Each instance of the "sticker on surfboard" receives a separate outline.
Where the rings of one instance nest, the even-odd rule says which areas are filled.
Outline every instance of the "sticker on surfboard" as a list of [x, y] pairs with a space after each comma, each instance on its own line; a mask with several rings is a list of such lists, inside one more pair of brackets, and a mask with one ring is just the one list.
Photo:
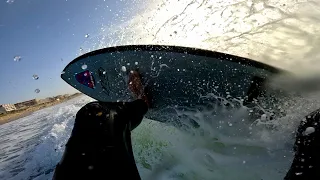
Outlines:
[[92, 89], [96, 88], [95, 87], [95, 84], [94, 77], [93, 77], [91, 72], [88, 70], [85, 71], [77, 74], [76, 73], [76, 77], [75, 75], [77, 81], [81, 84], [86, 86]]

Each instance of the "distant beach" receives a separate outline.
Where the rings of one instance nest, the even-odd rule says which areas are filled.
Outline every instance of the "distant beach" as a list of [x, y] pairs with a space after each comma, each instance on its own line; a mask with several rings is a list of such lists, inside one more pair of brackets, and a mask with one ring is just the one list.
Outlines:
[[44, 108], [50, 107], [64, 102], [79, 96], [83, 94], [80, 93], [78, 93], [67, 97], [66, 98], [57, 100], [50, 102], [39, 104], [23, 109], [17, 110], [13, 112], [9, 112], [5, 114], [1, 114], [0, 117], [0, 125], [16, 120], [27, 116], [31, 114], [36, 111], [40, 110]]

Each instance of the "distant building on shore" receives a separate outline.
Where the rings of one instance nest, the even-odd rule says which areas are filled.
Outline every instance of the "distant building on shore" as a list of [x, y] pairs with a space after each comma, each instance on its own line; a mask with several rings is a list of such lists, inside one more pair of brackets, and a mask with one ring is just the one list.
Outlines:
[[38, 104], [38, 103], [37, 99], [34, 99], [30, 100], [14, 104], [17, 109], [20, 109], [26, 107], [32, 106]]
[[0, 114], [8, 112], [15, 110], [16, 110], [16, 109], [15, 105], [11, 104], [2, 104], [4, 105], [0, 105]]

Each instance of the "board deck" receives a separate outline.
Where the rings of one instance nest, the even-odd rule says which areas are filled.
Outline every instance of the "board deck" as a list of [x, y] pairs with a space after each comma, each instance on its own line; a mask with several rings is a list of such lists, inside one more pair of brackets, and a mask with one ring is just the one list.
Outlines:
[[237, 97], [242, 97], [259, 94], [255, 92], [257, 88], [253, 88], [255, 91], [250, 90], [261, 82], [254, 82], [258, 79], [262, 81], [268, 78], [283, 71], [273, 67], [256, 61], [227, 54], [205, 50], [185, 47], [153, 45], [131, 45], [129, 46], [121, 46], [102, 49], [85, 54], [77, 58], [68, 64], [61, 75], [62, 79], [75, 88], [87, 95], [99, 101], [107, 102], [126, 101], [132, 101], [133, 97], [128, 88], [128, 73], [132, 70], [138, 70], [141, 74], [143, 78], [143, 84], [147, 86], [152, 96], [153, 108], [148, 114], [148, 117], [161, 121], [166, 121], [164, 117], [157, 116], [161, 110], [167, 111], [169, 107], [185, 106], [190, 107], [199, 103], [199, 98], [209, 94], [213, 94], [224, 97], [228, 96]]

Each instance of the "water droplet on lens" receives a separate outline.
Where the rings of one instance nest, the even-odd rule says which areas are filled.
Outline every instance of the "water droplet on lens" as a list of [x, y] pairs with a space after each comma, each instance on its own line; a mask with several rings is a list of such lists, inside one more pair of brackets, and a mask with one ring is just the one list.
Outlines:
[[126, 72], [126, 67], [124, 66], [122, 66], [121, 69], [123, 72]]
[[103, 74], [106, 74], [106, 71], [103, 71]]
[[85, 64], [83, 65], [82, 66], [83, 71], [84, 70], [87, 69], [87, 65]]
[[138, 62], [135, 62], [135, 65], [138, 65]]
[[40, 90], [39, 89], [35, 89], [35, 93], [40, 93]]
[[87, 34], [86, 33], [85, 38], [89, 38], [89, 36], [91, 35]]

